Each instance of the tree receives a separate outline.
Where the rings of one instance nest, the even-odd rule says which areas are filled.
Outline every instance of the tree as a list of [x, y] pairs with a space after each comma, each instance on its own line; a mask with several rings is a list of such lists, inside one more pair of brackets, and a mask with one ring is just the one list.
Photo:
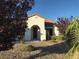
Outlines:
[[15, 39], [17, 36], [21, 36], [24, 35], [25, 30], [26, 26], [27, 28], [26, 23], [27, 18], [28, 20], [27, 15], [27, 11], [31, 10], [33, 5], [34, 5], [34, 0], [0, 0], [0, 44], [4, 44], [4, 42], [6, 46], [7, 44], [13, 42], [11, 41], [15, 41]]
[[63, 17], [59, 18], [58, 19], [57, 23], [60, 28], [59, 29], [60, 33], [63, 34], [64, 34], [66, 29], [71, 22], [73, 17], [72, 15], [70, 18], [61, 18]]

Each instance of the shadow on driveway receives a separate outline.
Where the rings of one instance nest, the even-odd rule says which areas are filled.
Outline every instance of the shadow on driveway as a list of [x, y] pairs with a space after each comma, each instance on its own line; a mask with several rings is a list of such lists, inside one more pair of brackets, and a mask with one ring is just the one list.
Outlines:
[[36, 47], [37, 50], [41, 50], [41, 52], [37, 54], [29, 56], [27, 59], [34, 59], [38, 57], [41, 57], [47, 55], [56, 53], [54, 54], [63, 54], [64, 52], [64, 54], [68, 52], [69, 50], [69, 49], [66, 43], [64, 42], [63, 42], [49, 46], [41, 47]]

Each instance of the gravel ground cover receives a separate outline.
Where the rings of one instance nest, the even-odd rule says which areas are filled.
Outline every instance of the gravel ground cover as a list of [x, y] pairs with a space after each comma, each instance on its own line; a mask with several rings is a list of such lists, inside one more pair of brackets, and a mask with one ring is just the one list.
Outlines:
[[26, 45], [32, 45], [37, 49], [34, 51], [29, 52], [27, 51], [20, 51], [20, 48], [18, 48], [19, 43], [18, 43], [13, 46], [14, 48], [9, 50], [3, 51], [0, 52], [0, 59], [63, 59], [64, 56], [68, 51], [69, 50], [67, 44], [64, 42], [52, 43], [54, 42], [48, 41], [39, 42], [41, 41], [35, 41], [33, 42], [26, 42]]

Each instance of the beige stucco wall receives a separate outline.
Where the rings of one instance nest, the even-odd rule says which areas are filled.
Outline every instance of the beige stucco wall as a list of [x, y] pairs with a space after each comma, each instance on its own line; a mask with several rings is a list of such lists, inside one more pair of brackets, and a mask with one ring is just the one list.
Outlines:
[[57, 36], [59, 36], [60, 32], [59, 33], [59, 28], [56, 26], [54, 26], [54, 34]]
[[28, 28], [26, 29], [25, 36], [25, 40], [31, 40], [32, 38], [31, 31], [31, 27], [35, 25], [39, 26], [40, 30], [40, 40], [43, 41], [41, 40], [46, 40], [46, 35], [45, 26], [45, 22], [44, 24], [45, 20], [45, 19], [37, 15], [35, 15], [30, 17], [29, 17], [27, 22], [28, 24], [27, 23]]

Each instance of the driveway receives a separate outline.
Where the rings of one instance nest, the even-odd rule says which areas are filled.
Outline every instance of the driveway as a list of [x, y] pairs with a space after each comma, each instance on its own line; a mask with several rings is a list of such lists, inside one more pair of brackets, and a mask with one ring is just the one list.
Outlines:
[[45, 41], [41, 42], [37, 41], [33, 41], [35, 42], [30, 42], [27, 44], [35, 46], [37, 50], [30, 53], [30, 55], [26, 58], [29, 59], [63, 59], [64, 56], [68, 51], [69, 50], [67, 45], [64, 41], [56, 43], [49, 41]]

